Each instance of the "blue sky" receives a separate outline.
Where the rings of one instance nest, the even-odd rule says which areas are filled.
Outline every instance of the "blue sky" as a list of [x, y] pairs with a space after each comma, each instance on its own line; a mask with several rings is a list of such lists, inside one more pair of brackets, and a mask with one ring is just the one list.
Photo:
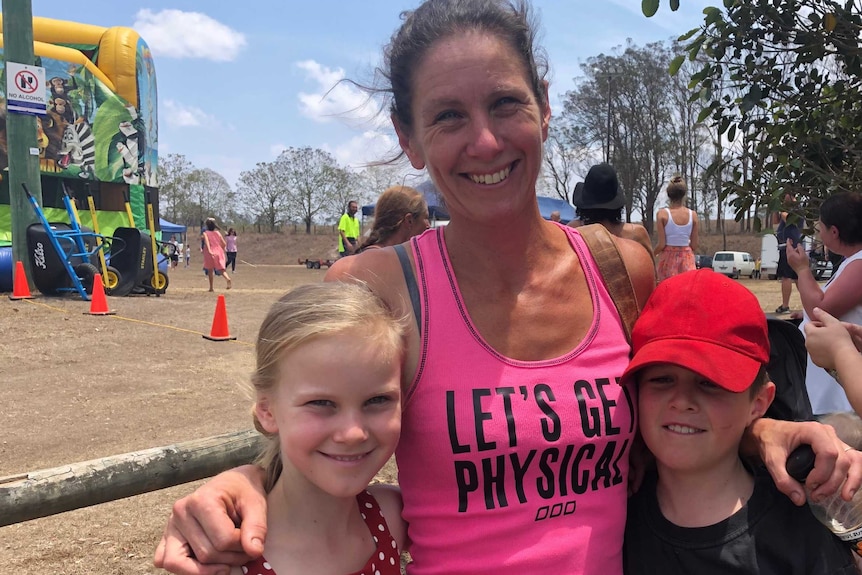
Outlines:
[[[400, 11], [415, 7], [419, 0], [258, 0], [209, 2], [152, 0], [148, 2], [105, 0], [71, 1], [32, 0], [33, 15], [104, 26], [133, 26], [148, 43], [154, 55], [159, 95], [159, 154], [182, 153], [197, 167], [214, 169], [234, 185], [241, 171], [252, 169], [257, 162], [273, 160], [284, 147], [317, 147], [331, 152], [343, 166], [356, 166], [384, 155], [395, 143], [387, 122], [373, 120], [367, 112], [348, 116], [343, 113], [361, 104], [365, 96], [344, 83], [324, 97], [341, 77], [367, 81], [380, 58], [381, 48], [398, 25]], [[658, 14], [647, 20], [640, 11], [641, 0], [532, 0], [542, 22], [544, 45], [550, 60], [552, 108], [564, 92], [572, 88], [582, 61], [625, 44], [628, 37], [639, 45], [672, 38], [700, 24], [703, 6], [718, 3], [705, 0], [682, 0], [680, 10], [672, 13], [664, 0]]]

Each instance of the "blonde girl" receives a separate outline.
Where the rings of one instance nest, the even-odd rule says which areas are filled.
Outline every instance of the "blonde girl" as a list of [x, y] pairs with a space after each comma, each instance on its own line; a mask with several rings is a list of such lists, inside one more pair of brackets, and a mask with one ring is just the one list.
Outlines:
[[253, 411], [255, 427], [269, 439], [258, 463], [266, 470], [267, 528], [263, 556], [231, 572], [239, 574], [337, 573], [400, 574], [399, 554], [406, 534], [400, 517], [401, 505], [399, 490], [389, 487], [375, 488], [373, 496], [365, 488], [394, 452], [400, 435], [401, 405], [401, 364], [403, 357], [403, 321], [394, 318], [384, 304], [363, 285], [320, 283], [298, 287], [276, 302], [262, 323], [256, 345], [256, 367], [252, 380], [255, 396]]

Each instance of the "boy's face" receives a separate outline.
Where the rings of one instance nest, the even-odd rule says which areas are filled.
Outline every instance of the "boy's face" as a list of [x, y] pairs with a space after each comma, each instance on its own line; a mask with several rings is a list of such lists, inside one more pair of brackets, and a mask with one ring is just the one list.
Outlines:
[[661, 469], [690, 472], [708, 471], [720, 462], [737, 459], [740, 440], [746, 427], [766, 411], [774, 395], [774, 383], [766, 383], [753, 398], [749, 390], [738, 393], [730, 392], [688, 369], [672, 364], [657, 364], [645, 368], [638, 373], [639, 428], [647, 446], [655, 456]]

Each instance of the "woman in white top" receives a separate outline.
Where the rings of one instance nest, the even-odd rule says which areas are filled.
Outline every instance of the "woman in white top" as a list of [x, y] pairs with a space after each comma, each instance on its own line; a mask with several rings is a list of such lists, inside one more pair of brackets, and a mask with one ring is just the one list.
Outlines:
[[[805, 334], [805, 326], [812, 321], [814, 307], [820, 308], [844, 322], [860, 325], [862, 321], [862, 249], [862, 194], [854, 192], [845, 192], [832, 195], [824, 201], [820, 208], [819, 233], [825, 247], [831, 252], [845, 256], [844, 261], [822, 288], [811, 274], [808, 255], [800, 242], [793, 248], [787, 246], [787, 259], [799, 277], [797, 285], [804, 310], [800, 328]], [[806, 379], [806, 385], [813, 412], [819, 414], [837, 411], [854, 411], [843, 389], [828, 372], [814, 364], [809, 356]]]
[[687, 193], [687, 186], [685, 180], [678, 175], [673, 177], [667, 187], [667, 193], [669, 200], [669, 207], [659, 210], [656, 216], [658, 236], [659, 240], [655, 252], [657, 259], [657, 275], [659, 281], [687, 271], [696, 269], [694, 255], [697, 248], [698, 240], [697, 215], [695, 211], [685, 207], [684, 200]]

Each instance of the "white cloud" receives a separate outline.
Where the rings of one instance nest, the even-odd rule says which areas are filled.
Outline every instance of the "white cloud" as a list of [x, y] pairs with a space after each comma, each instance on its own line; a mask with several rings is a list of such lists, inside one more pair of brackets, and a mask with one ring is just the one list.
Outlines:
[[138, 31], [156, 55], [174, 58], [198, 58], [219, 61], [233, 61], [247, 42], [244, 35], [202, 13], [168, 9], [155, 13], [147, 9], [142, 9], [137, 13], [133, 28]]
[[163, 114], [166, 121], [170, 126], [177, 127], [186, 127], [211, 126], [216, 124], [216, 120], [198, 108], [193, 106], [186, 106], [172, 100], [165, 100], [161, 105], [160, 115]]
[[349, 82], [341, 82], [346, 77], [342, 68], [331, 69], [311, 60], [297, 62], [296, 66], [305, 72], [308, 79], [317, 84], [317, 90], [311, 93], [303, 92], [298, 93], [300, 113], [317, 122], [324, 123], [336, 119], [353, 123], [360, 123], [368, 127], [379, 129], [390, 124], [385, 114], [379, 114], [377, 102], [369, 99], [367, 94]]
[[398, 149], [395, 137], [381, 132], [373, 131], [366, 131], [336, 146], [325, 144], [322, 148], [331, 153], [341, 165], [353, 169], [362, 169], [366, 163], [387, 159], [394, 155], [394, 151]]

